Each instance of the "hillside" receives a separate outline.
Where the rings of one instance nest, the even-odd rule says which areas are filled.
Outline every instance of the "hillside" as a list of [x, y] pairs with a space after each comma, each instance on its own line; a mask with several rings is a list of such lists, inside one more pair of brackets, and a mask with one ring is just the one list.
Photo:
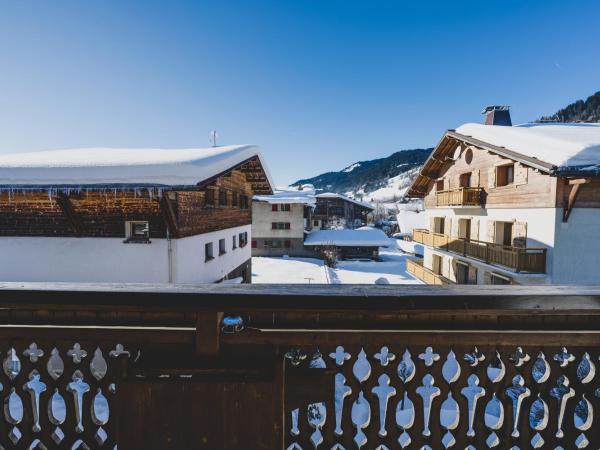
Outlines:
[[581, 121], [600, 122], [600, 91], [588, 97], [586, 100], [579, 100], [571, 104], [560, 110], [551, 116], [542, 117], [540, 121], [574, 122]]
[[[382, 196], [389, 191], [389, 201], [401, 196], [398, 190], [402, 188], [404, 184], [409, 184], [412, 176], [416, 175], [416, 169], [420, 167], [431, 153], [432, 149], [416, 149], [399, 151], [385, 158], [357, 162], [337, 172], [329, 172], [313, 177], [296, 181], [293, 186], [304, 184], [313, 184], [316, 189], [334, 192], [367, 199], [370, 193], [380, 192]], [[388, 201], [388, 199], [378, 199], [374, 201]]]

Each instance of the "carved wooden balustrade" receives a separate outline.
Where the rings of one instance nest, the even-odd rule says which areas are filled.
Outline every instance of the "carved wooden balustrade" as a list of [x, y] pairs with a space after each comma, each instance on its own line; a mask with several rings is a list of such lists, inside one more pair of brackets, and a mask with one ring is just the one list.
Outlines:
[[87, 449], [174, 449], [446, 449], [600, 448], [600, 426], [594, 412], [600, 411], [600, 288], [491, 286], [474, 288], [466, 286], [215, 286], [170, 288], [165, 286], [51, 285], [0, 283], [0, 301], [3, 410], [0, 429], [0, 445], [6, 449]]

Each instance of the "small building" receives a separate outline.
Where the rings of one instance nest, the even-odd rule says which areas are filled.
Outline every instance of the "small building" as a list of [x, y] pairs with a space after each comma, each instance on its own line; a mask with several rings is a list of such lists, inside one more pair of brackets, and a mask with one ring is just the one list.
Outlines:
[[310, 185], [304, 185], [297, 188], [276, 189], [272, 195], [255, 195], [253, 199], [252, 220], [252, 256], [313, 256], [312, 252], [304, 247], [304, 234], [312, 229], [311, 215], [316, 203], [314, 186]]
[[486, 124], [467, 124], [445, 133], [409, 190], [408, 197], [423, 199], [428, 219], [428, 228], [413, 231], [414, 241], [424, 244], [424, 260], [411, 263], [408, 269], [428, 283], [493, 284], [599, 284], [598, 265], [600, 250], [600, 124], [572, 123], [535, 123], [512, 126], [507, 107], [490, 107], [485, 110]]
[[386, 247], [390, 244], [390, 240], [383, 231], [370, 227], [364, 227], [359, 229], [325, 230], [315, 230], [307, 235], [304, 244], [306, 247], [311, 248], [314, 253], [321, 254], [325, 251], [331, 250], [335, 251], [337, 256], [343, 259], [364, 258], [377, 259], [379, 256], [379, 247]]
[[318, 229], [346, 228], [353, 229], [366, 225], [367, 221], [367, 215], [375, 209], [371, 205], [358, 201], [337, 193], [321, 193], [316, 196], [316, 206], [312, 218], [312, 227]]
[[183, 284], [210, 283], [233, 279], [247, 282], [251, 281], [251, 254], [250, 247], [253, 194], [272, 194], [272, 182], [257, 146], [240, 145], [203, 149], [85, 149], [0, 155], [0, 281], [164, 283]]

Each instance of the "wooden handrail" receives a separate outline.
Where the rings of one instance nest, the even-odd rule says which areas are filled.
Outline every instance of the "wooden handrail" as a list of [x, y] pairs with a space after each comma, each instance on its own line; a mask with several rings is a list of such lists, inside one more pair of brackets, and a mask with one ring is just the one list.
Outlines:
[[446, 285], [453, 284], [452, 281], [439, 274], [436, 273], [429, 269], [424, 267], [422, 258], [418, 260], [410, 259], [407, 262], [407, 271], [415, 276], [415, 277], [429, 285]]
[[429, 230], [418, 229], [413, 231], [413, 240], [422, 244], [437, 248], [442, 248], [448, 251], [481, 260], [487, 263], [501, 265], [510, 268], [518, 272], [546, 273], [546, 261], [547, 249], [542, 247], [517, 247], [477, 240], [461, 238], [452, 238], [443, 234], [430, 232]]
[[462, 187], [457, 189], [445, 190], [436, 192], [436, 206], [479, 206], [483, 204], [483, 196], [484, 190], [480, 187]]

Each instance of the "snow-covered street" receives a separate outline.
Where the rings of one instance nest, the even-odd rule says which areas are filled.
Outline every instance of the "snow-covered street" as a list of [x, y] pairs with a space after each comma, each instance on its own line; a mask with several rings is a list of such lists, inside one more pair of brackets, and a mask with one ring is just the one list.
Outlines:
[[402, 252], [396, 246], [388, 248], [380, 248], [380, 255], [382, 261], [339, 261], [335, 269], [326, 267], [323, 261], [315, 258], [285, 257], [252, 257], [252, 283], [258, 284], [271, 283], [286, 283], [349, 284], [423, 284], [406, 271], [406, 260], [411, 256]]

